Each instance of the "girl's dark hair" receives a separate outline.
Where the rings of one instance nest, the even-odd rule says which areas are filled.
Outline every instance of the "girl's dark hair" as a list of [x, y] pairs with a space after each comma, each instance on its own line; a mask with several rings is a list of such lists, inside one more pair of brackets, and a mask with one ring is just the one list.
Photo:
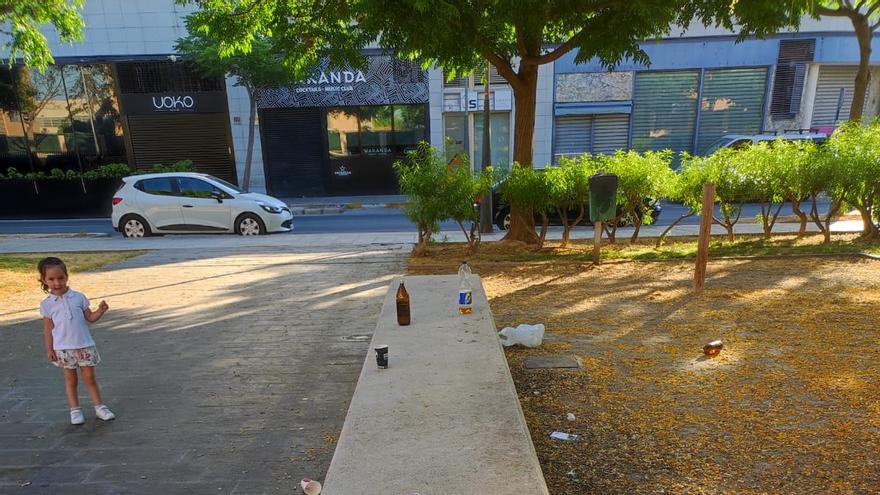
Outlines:
[[48, 293], [49, 289], [43, 280], [45, 279], [46, 270], [53, 265], [61, 268], [65, 275], [68, 275], [68, 271], [64, 262], [60, 259], [56, 257], [47, 257], [39, 260], [37, 267], [40, 274], [40, 281], [43, 291]]

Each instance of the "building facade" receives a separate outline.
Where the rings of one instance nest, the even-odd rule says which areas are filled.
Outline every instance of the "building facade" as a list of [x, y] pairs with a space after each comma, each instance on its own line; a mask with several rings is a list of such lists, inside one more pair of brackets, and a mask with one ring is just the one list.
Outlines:
[[[573, 52], [539, 69], [533, 163], [540, 168], [564, 156], [628, 149], [702, 153], [721, 135], [771, 133], [809, 129], [829, 131], [848, 117], [858, 56], [857, 40], [847, 19], [807, 20], [799, 32], [737, 42], [733, 34], [699, 26], [643, 45], [651, 60], [650, 66], [624, 61], [610, 72], [595, 60], [576, 65]], [[60, 46], [47, 31], [57, 64], [44, 74], [19, 67], [0, 69], [0, 168], [16, 167], [19, 171], [86, 168], [122, 161], [141, 169], [188, 159], [199, 169], [234, 182], [241, 180], [247, 148], [249, 97], [234, 79], [205, 78], [173, 52], [176, 40], [187, 35], [183, 20], [192, 9], [167, 1], [91, 0], [84, 5], [85, 42]], [[482, 165], [484, 74], [448, 79], [441, 69], [426, 70], [373, 48], [365, 51], [369, 63], [363, 68], [320, 67], [305, 83], [258, 92], [258, 117], [250, 189], [284, 197], [385, 194], [398, 192], [392, 164], [422, 140], [428, 140], [448, 158], [464, 151], [475, 168]], [[511, 89], [493, 68], [489, 68], [491, 164], [504, 167], [512, 161], [515, 102]], [[880, 69], [872, 67], [872, 80], [866, 100], [866, 117], [877, 115], [880, 104]], [[880, 57], [880, 46], [875, 39], [874, 57]]]

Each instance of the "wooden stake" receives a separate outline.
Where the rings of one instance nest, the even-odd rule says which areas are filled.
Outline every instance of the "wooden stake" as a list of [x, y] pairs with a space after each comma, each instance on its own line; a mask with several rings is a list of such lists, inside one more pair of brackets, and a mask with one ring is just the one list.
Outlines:
[[601, 244], [602, 224], [601, 220], [594, 223], [594, 236], [593, 257], [593, 261], [596, 265], [600, 264], [600, 250]]
[[702, 202], [702, 209], [696, 262], [694, 278], [694, 290], [699, 291], [702, 289], [705, 281], [708, 258], [708, 253], [711, 236], [711, 228], [714, 206], [715, 185], [711, 183], [706, 183], [704, 187]]

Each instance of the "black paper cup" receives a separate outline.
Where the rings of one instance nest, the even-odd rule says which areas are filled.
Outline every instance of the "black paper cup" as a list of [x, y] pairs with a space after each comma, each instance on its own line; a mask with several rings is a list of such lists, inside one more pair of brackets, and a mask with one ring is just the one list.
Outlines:
[[386, 369], [388, 368], [388, 357], [389, 345], [379, 345], [374, 348], [376, 355], [377, 365], [379, 368]]

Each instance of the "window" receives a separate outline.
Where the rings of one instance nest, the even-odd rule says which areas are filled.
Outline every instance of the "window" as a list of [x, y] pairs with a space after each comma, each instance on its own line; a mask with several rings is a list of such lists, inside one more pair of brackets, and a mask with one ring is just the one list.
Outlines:
[[356, 154], [360, 154], [361, 149], [358, 122], [357, 109], [341, 109], [329, 111], [327, 115], [327, 125], [329, 152], [332, 159], [336, 159], [350, 156]]
[[14, 167], [21, 171], [29, 170], [30, 164], [28, 157], [28, 145], [19, 105], [16, 95], [16, 85], [14, 79], [18, 80], [20, 68], [11, 69], [3, 64], [0, 68], [0, 171], [4, 172], [7, 167]]
[[398, 155], [402, 155], [411, 150], [415, 149], [419, 142], [425, 139], [426, 129], [426, 120], [425, 107], [420, 105], [404, 105], [393, 107], [394, 151]]
[[148, 194], [168, 196], [175, 195], [175, 190], [173, 186], [171, 178], [163, 177], [161, 178], [147, 179], [138, 182], [135, 187], [140, 190]]
[[466, 153], [467, 147], [467, 132], [466, 130], [467, 122], [465, 114], [448, 114], [444, 116], [444, 132], [446, 160], [450, 161], [457, 155], [461, 153]]
[[[490, 143], [491, 165], [496, 167], [507, 168], [510, 163], [510, 113], [493, 113], [490, 117]], [[474, 161], [475, 169], [479, 169], [478, 164], [482, 166], [483, 122], [483, 115], [474, 118]]]
[[385, 105], [351, 108], [338, 108], [327, 111], [327, 128], [328, 148], [330, 159], [342, 159], [355, 156], [402, 156], [408, 151], [414, 149], [419, 142], [426, 139], [427, 118], [425, 105]]
[[202, 180], [188, 177], [180, 177], [178, 180], [180, 195], [184, 197], [195, 198], [212, 198], [215, 193], [223, 194], [220, 190], [214, 186]]
[[393, 138], [393, 129], [392, 124], [393, 112], [391, 106], [378, 106], [376, 107], [363, 107], [361, 110], [361, 126], [362, 150], [365, 155], [390, 155], [392, 152]]

